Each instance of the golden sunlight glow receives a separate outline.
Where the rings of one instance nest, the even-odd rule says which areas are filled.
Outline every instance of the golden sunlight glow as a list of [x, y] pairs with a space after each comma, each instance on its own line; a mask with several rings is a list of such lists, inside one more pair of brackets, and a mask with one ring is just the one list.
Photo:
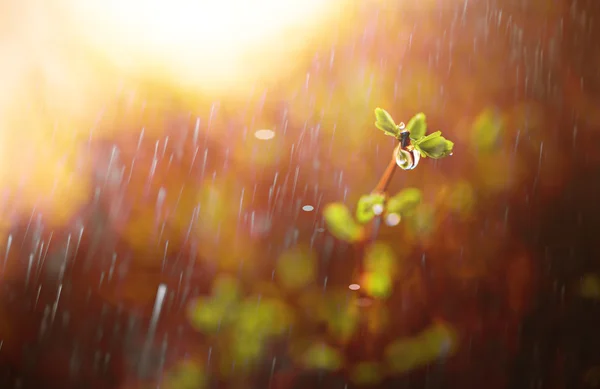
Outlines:
[[[29, 215], [31, 208], [46, 210], [61, 204], [61, 220], [66, 222], [76, 210], [80, 198], [86, 198], [90, 184], [82, 179], [88, 172], [78, 153], [84, 143], [97, 138], [114, 135], [110, 130], [95, 127], [101, 112], [119, 98], [126, 98], [131, 90], [153, 91], [155, 87], [163, 94], [181, 94], [186, 96], [184, 103], [194, 105], [195, 96], [207, 95], [216, 100], [222, 95], [251, 92], [257, 82], [275, 82], [304, 64], [306, 53], [334, 38], [342, 16], [347, 20], [349, 0], [272, 0], [234, 1], [176, 0], [169, 2], [153, 0], [61, 0], [57, 2], [40, 2], [36, 0], [24, 0], [18, 4], [0, 4], [0, 13], [5, 21], [0, 27], [0, 51], [3, 59], [0, 68], [0, 186], [9, 189], [12, 196], [19, 196], [21, 204], [16, 208]], [[77, 193], [77, 202], [66, 202], [54, 188], [56, 182], [69, 182], [69, 193]], [[258, 133], [270, 139], [275, 135], [271, 130]], [[40, 190], [40, 177], [49, 183]], [[35, 155], [34, 159], [24, 159], [22, 155]], [[60, 173], [47, 166], [60, 166]], [[17, 167], [13, 162], [18, 159], [22, 161]]]
[[348, 0], [252, 0], [176, 0], [168, 2], [155, 0], [110, 0], [106, 1], [86, 0], [65, 0], [70, 2], [69, 7], [72, 20], [85, 41], [90, 42], [99, 52], [122, 70], [144, 77], [150, 74], [153, 78], [160, 72], [168, 83], [190, 86], [211, 92], [229, 90], [251, 85], [258, 79], [275, 74], [281, 74], [281, 70], [294, 65], [299, 49], [315, 39], [315, 34], [331, 28], [332, 17], [340, 14], [340, 4]]

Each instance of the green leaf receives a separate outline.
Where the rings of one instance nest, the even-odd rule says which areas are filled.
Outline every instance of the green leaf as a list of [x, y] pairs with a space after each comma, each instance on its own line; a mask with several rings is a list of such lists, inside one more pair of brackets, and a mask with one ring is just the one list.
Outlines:
[[355, 242], [361, 240], [364, 235], [364, 231], [363, 227], [356, 223], [347, 207], [341, 203], [331, 203], [326, 206], [323, 213], [328, 228], [331, 234], [337, 238], [349, 242]]
[[426, 117], [424, 113], [419, 113], [414, 116], [410, 120], [405, 128], [410, 132], [410, 138], [415, 141], [422, 139], [425, 135], [427, 130]]
[[411, 212], [413, 210], [421, 203], [422, 199], [422, 195], [420, 190], [416, 188], [408, 188], [401, 191], [394, 196], [389, 199], [386, 205], [386, 215], [393, 214], [404, 215]]
[[497, 112], [490, 109], [485, 109], [475, 120], [472, 127], [471, 140], [472, 146], [481, 151], [488, 152], [495, 150], [498, 145], [504, 126], [504, 121], [501, 115]]
[[375, 109], [375, 113], [376, 119], [375, 126], [382, 131], [387, 135], [397, 137], [400, 131], [398, 127], [391, 116], [388, 112], [378, 107]]
[[375, 194], [363, 195], [359, 200], [357, 206], [356, 212], [356, 216], [357, 220], [361, 223], [366, 223], [373, 219], [377, 215], [381, 214], [383, 211], [383, 207], [385, 200], [385, 196], [381, 194]]
[[420, 140], [414, 143], [415, 148], [420, 152], [423, 157], [428, 157], [436, 159], [442, 158], [452, 154], [454, 144], [450, 141], [441, 136], [441, 131], [437, 131], [426, 136]]

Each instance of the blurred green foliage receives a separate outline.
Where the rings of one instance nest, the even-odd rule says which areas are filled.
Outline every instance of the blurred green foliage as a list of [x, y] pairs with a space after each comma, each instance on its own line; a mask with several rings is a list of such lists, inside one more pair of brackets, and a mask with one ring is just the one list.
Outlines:
[[421, 203], [422, 199], [422, 195], [420, 190], [415, 188], [408, 188], [401, 191], [389, 199], [386, 204], [385, 211], [386, 217], [391, 214], [396, 214], [400, 216], [406, 216], [411, 212]]
[[362, 362], [353, 366], [350, 376], [351, 381], [357, 385], [365, 386], [378, 384], [382, 381], [383, 377], [383, 373], [381, 368], [379, 364], [375, 362]]
[[438, 358], [447, 356], [454, 352], [457, 344], [457, 339], [456, 335], [452, 329], [446, 325], [441, 323], [437, 323], [413, 337], [398, 339], [387, 346], [385, 350], [385, 356], [390, 370], [395, 373], [402, 373], [425, 365], [432, 362]]
[[351, 243], [361, 241], [365, 236], [365, 230], [359, 223], [366, 223], [372, 220], [376, 216], [384, 213], [386, 218], [391, 215], [396, 215], [399, 217], [410, 214], [417, 206], [421, 202], [422, 196], [420, 190], [413, 188], [407, 188], [387, 200], [385, 195], [376, 193], [362, 196], [358, 202], [356, 210], [356, 216], [358, 223], [354, 220], [348, 208], [343, 203], [333, 203], [326, 205], [324, 212], [324, 216], [326, 224], [330, 232], [337, 238]]
[[372, 297], [379, 299], [385, 299], [389, 297], [392, 293], [393, 289], [393, 281], [392, 277], [388, 274], [379, 271], [377, 272], [368, 272], [364, 274], [361, 281], [362, 285], [361, 287], [365, 290], [366, 294]]
[[341, 240], [348, 242], [353, 242], [360, 241], [364, 236], [364, 228], [358, 224], [357, 224], [349, 210], [343, 203], [331, 203], [326, 206], [323, 213], [328, 229], [332, 235]]
[[276, 265], [276, 276], [279, 283], [286, 288], [290, 290], [299, 290], [314, 282], [316, 257], [314, 253], [309, 249], [303, 248], [297, 248], [284, 252], [279, 258]]
[[496, 150], [499, 145], [499, 141], [504, 130], [505, 124], [502, 115], [496, 111], [491, 109], [487, 109], [478, 115], [473, 124], [471, 134], [471, 144], [474, 149], [484, 152], [490, 152]]
[[596, 299], [596, 300], [600, 299], [600, 277], [594, 274], [586, 274], [581, 281], [579, 290], [582, 297], [590, 299]]
[[367, 247], [365, 252], [364, 263], [365, 274], [362, 276], [361, 285], [368, 296], [380, 299], [384, 299], [390, 296], [392, 292], [393, 280], [398, 270], [398, 265], [395, 254], [390, 246], [383, 243], [377, 242]]
[[226, 361], [253, 362], [262, 356], [265, 345], [271, 337], [282, 335], [292, 324], [294, 316], [290, 308], [280, 299], [273, 297], [265, 297], [253, 295], [243, 299], [241, 297], [239, 284], [235, 279], [228, 276], [224, 276], [217, 279], [213, 285], [211, 296], [198, 298], [188, 306], [188, 318], [192, 326], [198, 331], [211, 335], [218, 333], [222, 334], [227, 341], [230, 354], [224, 354], [224, 365], [228, 365]]
[[330, 371], [335, 371], [341, 368], [343, 364], [343, 357], [339, 351], [328, 345], [323, 343], [314, 343], [304, 353], [302, 359], [304, 367], [310, 369], [314, 369]]
[[179, 364], [173, 369], [168, 374], [164, 384], [165, 389], [203, 389], [207, 387], [207, 377], [203, 368], [197, 364], [186, 361], [186, 362]]

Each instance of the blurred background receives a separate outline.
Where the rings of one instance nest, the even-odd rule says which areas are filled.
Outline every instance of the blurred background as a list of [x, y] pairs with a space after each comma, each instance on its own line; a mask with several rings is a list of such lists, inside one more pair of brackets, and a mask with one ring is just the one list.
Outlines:
[[[600, 384], [600, 266], [598, 249], [600, 178], [600, 3], [593, 0], [419, 0], [161, 1], [0, 1], [0, 387], [7, 388], [329, 389], [364, 388], [593, 388]], [[396, 171], [389, 193], [412, 187], [422, 191], [424, 200], [411, 217], [377, 232], [377, 255], [389, 264], [389, 286], [378, 294], [362, 282], [365, 250], [333, 238], [324, 224], [322, 211], [329, 202], [342, 202], [353, 210], [359, 197], [375, 188], [397, 142], [374, 128], [374, 109], [378, 106], [405, 123], [418, 112], [426, 113], [430, 131], [440, 130], [455, 143], [453, 157], [423, 160], [414, 171]]]

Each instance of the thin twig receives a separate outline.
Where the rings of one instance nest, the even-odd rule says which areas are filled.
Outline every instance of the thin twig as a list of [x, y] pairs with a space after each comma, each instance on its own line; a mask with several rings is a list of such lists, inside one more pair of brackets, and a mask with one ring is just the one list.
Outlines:
[[395, 156], [392, 157], [386, 169], [380, 179], [378, 183], [372, 192], [373, 193], [385, 194], [390, 183], [393, 177], [397, 167]]

